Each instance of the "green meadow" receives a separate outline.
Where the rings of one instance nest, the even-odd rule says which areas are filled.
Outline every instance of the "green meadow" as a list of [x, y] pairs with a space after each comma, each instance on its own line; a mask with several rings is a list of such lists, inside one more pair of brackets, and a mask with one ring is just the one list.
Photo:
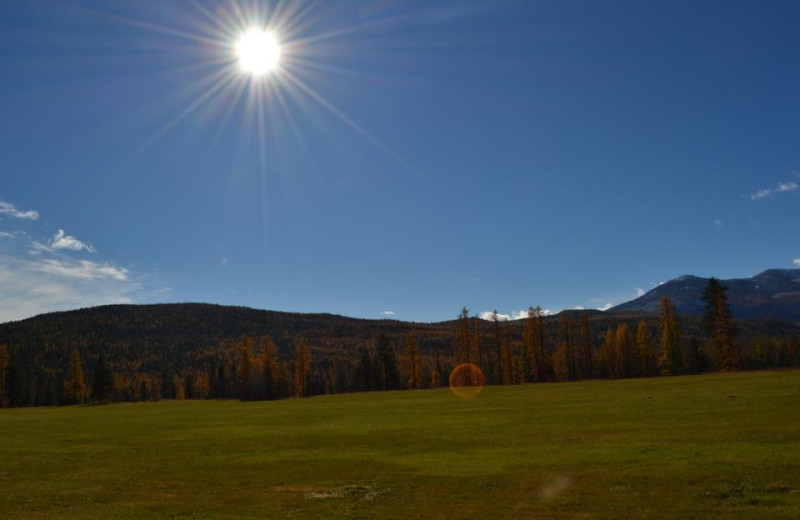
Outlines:
[[0, 519], [267, 519], [667, 519], [800, 518], [800, 370], [485, 388], [479, 396], [464, 401], [447, 390], [353, 394], [271, 402], [193, 401], [54, 408], [0, 410]]

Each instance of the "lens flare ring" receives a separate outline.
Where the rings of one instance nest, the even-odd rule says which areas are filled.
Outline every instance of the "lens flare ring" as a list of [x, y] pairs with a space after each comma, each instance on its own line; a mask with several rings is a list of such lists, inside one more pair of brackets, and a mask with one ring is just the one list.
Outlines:
[[469, 399], [478, 395], [483, 389], [485, 382], [485, 377], [483, 372], [477, 365], [470, 363], [463, 363], [455, 367], [451, 373], [449, 379], [449, 387], [452, 393], [458, 397], [464, 399]]

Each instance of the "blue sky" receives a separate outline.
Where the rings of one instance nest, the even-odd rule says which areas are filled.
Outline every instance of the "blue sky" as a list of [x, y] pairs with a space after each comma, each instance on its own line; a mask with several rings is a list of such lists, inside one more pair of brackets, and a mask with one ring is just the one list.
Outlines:
[[[767, 268], [800, 266], [800, 96], [798, 2], [446, 0], [348, 0], [325, 2], [31, 0], [0, 3], [0, 321], [104, 303], [207, 302], [280, 310], [431, 321], [454, 318], [463, 305], [475, 313], [495, 309], [510, 316], [534, 304], [553, 310], [621, 303], [660, 282], [687, 273], [725, 278], [750, 276]], [[234, 50], [237, 35], [250, 25], [273, 28], [284, 46], [279, 70], [255, 80], [239, 68]]]

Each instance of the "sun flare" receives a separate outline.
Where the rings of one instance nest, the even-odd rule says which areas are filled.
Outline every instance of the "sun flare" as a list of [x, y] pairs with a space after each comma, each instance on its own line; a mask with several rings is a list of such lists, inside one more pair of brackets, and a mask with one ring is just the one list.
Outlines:
[[239, 37], [235, 47], [240, 66], [243, 71], [254, 76], [261, 76], [273, 71], [278, 67], [281, 55], [281, 46], [277, 37], [273, 32], [256, 28], [250, 28]]

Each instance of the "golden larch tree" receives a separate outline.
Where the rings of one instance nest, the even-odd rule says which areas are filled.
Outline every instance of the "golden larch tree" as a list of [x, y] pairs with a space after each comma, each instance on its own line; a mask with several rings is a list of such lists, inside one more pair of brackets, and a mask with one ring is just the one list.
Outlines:
[[658, 367], [663, 375], [675, 375], [680, 373], [683, 363], [683, 358], [680, 346], [676, 312], [673, 304], [668, 296], [664, 296], [661, 301], [660, 312], [661, 335], [660, 348], [660, 355], [658, 361]]
[[308, 379], [311, 367], [311, 353], [303, 338], [298, 338], [295, 342], [295, 355], [294, 378], [294, 397], [302, 397], [307, 394], [308, 386]]
[[63, 394], [65, 402], [72, 404], [80, 404], [84, 402], [87, 396], [87, 387], [79, 353], [77, 349], [73, 349], [70, 356], [67, 373], [63, 385]]

